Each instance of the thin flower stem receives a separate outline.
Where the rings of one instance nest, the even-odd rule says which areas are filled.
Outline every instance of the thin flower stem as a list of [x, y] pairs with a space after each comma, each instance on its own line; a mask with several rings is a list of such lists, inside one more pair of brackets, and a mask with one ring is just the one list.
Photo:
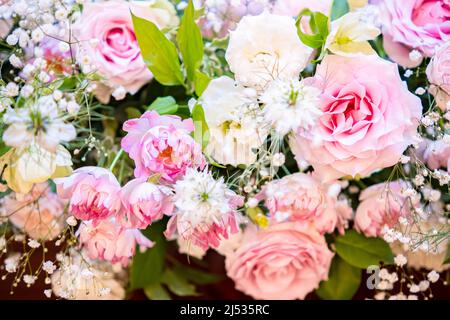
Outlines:
[[118, 153], [116, 155], [111, 164], [109, 168], [110, 171], [114, 171], [113, 170], [118, 161], [122, 155], [124, 151], [123, 149], [120, 149]]

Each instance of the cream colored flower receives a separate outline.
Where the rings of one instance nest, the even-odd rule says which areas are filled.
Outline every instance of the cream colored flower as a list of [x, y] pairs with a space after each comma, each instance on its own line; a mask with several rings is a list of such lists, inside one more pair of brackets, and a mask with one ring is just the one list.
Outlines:
[[30, 146], [16, 149], [12, 149], [5, 154], [0, 159], [0, 169], [6, 165], [3, 175], [3, 179], [6, 180], [8, 187], [19, 193], [26, 193], [30, 191], [34, 184], [44, 182], [51, 178], [61, 177], [70, 174], [72, 162], [70, 153], [62, 146], [58, 145], [55, 153], [49, 152], [34, 141]]
[[269, 81], [276, 79], [288, 79], [297, 78], [299, 74], [307, 65], [312, 52], [312, 49], [303, 44], [298, 37], [294, 19], [290, 17], [276, 15], [265, 12], [257, 16], [245, 16], [238, 24], [236, 30], [231, 31], [229, 45], [226, 52], [226, 59], [238, 82], [245, 86], [249, 86], [259, 89], [263, 89]]
[[347, 0], [349, 5], [350, 11], [354, 11], [367, 5], [369, 1], [367, 0]]
[[254, 90], [242, 87], [235, 84], [234, 80], [223, 75], [222, 77], [212, 80], [200, 99], [210, 131], [210, 140], [205, 152], [210, 155], [214, 160], [221, 164], [229, 164], [235, 166], [242, 164], [248, 165], [252, 163], [256, 160], [256, 155], [254, 151], [263, 144], [269, 131], [261, 124], [262, 114], [256, 100], [256, 93]]
[[366, 9], [348, 13], [331, 23], [331, 31], [327, 38], [325, 45], [325, 49], [327, 49], [333, 53], [344, 56], [365, 55], [371, 55], [376, 53], [368, 42], [368, 40], [374, 40], [381, 32], [376, 23], [377, 15], [376, 9], [372, 6], [368, 6]]

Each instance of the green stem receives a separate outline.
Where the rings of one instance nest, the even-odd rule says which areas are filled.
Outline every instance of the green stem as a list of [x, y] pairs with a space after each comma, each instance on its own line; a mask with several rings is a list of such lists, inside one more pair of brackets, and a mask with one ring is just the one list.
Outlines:
[[116, 155], [111, 164], [109, 168], [110, 171], [113, 171], [114, 168], [124, 151], [123, 149], [120, 149], [118, 153]]

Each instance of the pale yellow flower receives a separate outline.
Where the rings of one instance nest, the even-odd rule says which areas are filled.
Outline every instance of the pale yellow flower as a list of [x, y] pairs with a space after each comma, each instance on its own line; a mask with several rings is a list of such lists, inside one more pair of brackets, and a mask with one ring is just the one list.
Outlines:
[[354, 11], [367, 5], [369, 1], [367, 0], [348, 0], [348, 4], [349, 4], [350, 11]]

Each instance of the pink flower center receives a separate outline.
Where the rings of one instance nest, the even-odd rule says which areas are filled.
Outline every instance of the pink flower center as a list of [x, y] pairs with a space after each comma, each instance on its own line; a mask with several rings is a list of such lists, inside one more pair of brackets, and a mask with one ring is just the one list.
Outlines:
[[413, 10], [412, 15], [412, 20], [417, 26], [436, 25], [441, 24], [447, 21], [450, 21], [450, 0], [423, 0], [421, 1], [417, 1], [416, 5]]

